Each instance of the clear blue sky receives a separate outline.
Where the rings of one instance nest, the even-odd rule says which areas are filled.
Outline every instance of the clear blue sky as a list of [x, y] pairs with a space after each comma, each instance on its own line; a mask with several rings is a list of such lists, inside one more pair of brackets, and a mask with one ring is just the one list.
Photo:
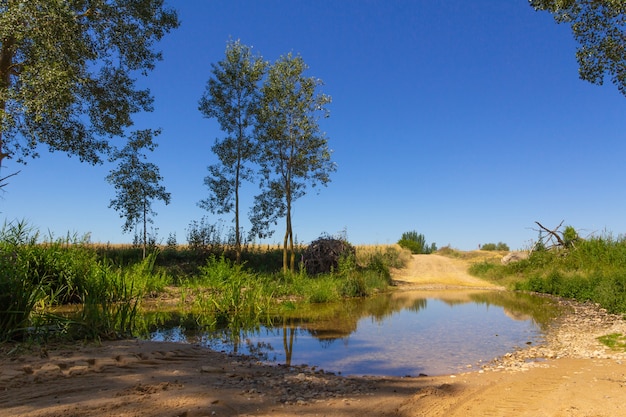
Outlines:
[[[169, 3], [178, 9], [182, 25], [159, 44], [165, 58], [141, 85], [148, 86], [155, 97], [155, 112], [137, 117], [137, 128], [163, 128], [151, 160], [159, 166], [172, 200], [171, 204], [154, 203], [159, 237], [164, 241], [171, 232], [184, 244], [189, 223], [206, 215], [211, 223], [220, 219], [196, 206], [209, 193], [203, 183], [207, 166], [217, 161], [210, 149], [216, 138], [223, 136], [216, 121], [203, 118], [196, 108], [210, 74], [210, 64], [223, 59], [227, 39], [239, 39], [272, 62], [287, 52], [299, 53], [310, 67], [308, 74], [324, 80], [323, 92], [332, 96], [331, 118], [321, 121], [338, 167], [330, 184], [296, 201], [293, 217], [296, 240], [306, 244], [324, 233], [335, 234], [345, 230], [352, 244], [386, 244], [396, 242], [404, 231], [418, 230], [429, 242], [469, 250], [481, 243], [504, 241], [513, 249], [526, 248], [537, 236], [534, 220], [554, 228], [562, 220], [587, 234], [607, 230], [616, 235], [626, 232], [624, 166], [626, 146], [626, 100], [609, 81], [601, 87], [578, 80], [575, 45], [568, 25], [557, 25], [548, 13], [534, 11], [525, 0], [282, 1], [190, 0]], [[6, 161], [2, 174], [22, 170], [0, 194], [0, 211], [7, 220], [25, 219], [44, 234], [91, 233], [92, 242], [131, 243], [133, 234], [122, 234], [123, 219], [108, 206], [115, 190], [104, 179], [113, 165], [90, 166], [61, 154], [42, 151], [42, 156], [22, 166]], [[271, 242], [282, 242], [285, 222], [279, 222]], [[250, 200], [241, 207], [246, 215], [257, 186], [244, 189]], [[230, 226], [231, 217], [226, 216], [223, 224]]]

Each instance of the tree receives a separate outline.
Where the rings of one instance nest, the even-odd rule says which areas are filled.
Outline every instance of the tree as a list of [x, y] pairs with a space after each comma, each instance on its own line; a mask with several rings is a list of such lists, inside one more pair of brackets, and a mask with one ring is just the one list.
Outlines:
[[208, 167], [210, 175], [204, 178], [204, 182], [211, 192], [209, 197], [200, 201], [199, 206], [212, 212], [220, 214], [234, 211], [236, 260], [239, 264], [241, 257], [240, 199], [239, 193], [242, 181], [253, 180], [254, 172], [246, 164], [255, 158], [257, 143], [251, 135], [258, 111], [260, 82], [264, 75], [267, 64], [260, 56], [254, 56], [250, 47], [243, 45], [238, 41], [232, 41], [227, 44], [225, 60], [212, 65], [212, 75], [207, 84], [206, 90], [199, 103], [199, 110], [206, 118], [216, 118], [226, 135], [221, 141], [217, 139], [212, 149], [219, 159], [219, 163]]
[[416, 231], [411, 231], [403, 233], [401, 238], [398, 242], [398, 245], [406, 249], [410, 250], [412, 254], [430, 254], [437, 251], [436, 243], [433, 243], [429, 246], [427, 245], [426, 240], [424, 235], [419, 233]]
[[161, 58], [161, 54], [153, 50], [154, 43], [179, 24], [176, 12], [164, 7], [164, 0], [56, 0], [0, 1], [0, 167], [6, 157], [24, 163], [27, 156], [37, 157], [40, 145], [47, 146], [50, 151], [62, 151], [93, 164], [99, 163], [113, 150], [108, 141], [114, 136], [123, 136], [126, 129], [133, 125], [132, 114], [142, 111], [151, 111], [153, 101], [149, 91], [136, 88], [134, 76], [138, 73], [146, 75]]
[[626, 1], [619, 0], [529, 0], [531, 6], [538, 10], [550, 11], [558, 23], [570, 23], [575, 40], [580, 44], [576, 54], [579, 67], [579, 75], [581, 79], [602, 86], [605, 76], [610, 76], [612, 81], [621, 93], [626, 96]]
[[152, 222], [151, 216], [157, 214], [151, 209], [152, 200], [157, 199], [169, 204], [171, 196], [160, 183], [164, 179], [160, 176], [158, 167], [152, 163], [145, 162], [146, 156], [140, 152], [143, 148], [153, 152], [156, 145], [153, 141], [153, 137], [158, 135], [159, 131], [144, 130], [133, 133], [127, 144], [123, 149], [114, 152], [112, 158], [120, 161], [116, 169], [111, 171], [106, 180], [115, 186], [116, 192], [116, 198], [112, 199], [109, 206], [119, 212], [121, 217], [126, 219], [123, 228], [125, 232], [131, 231], [136, 224], [142, 222], [143, 240], [143, 257], [145, 258], [148, 239], [147, 232], [147, 224]]
[[283, 246], [283, 271], [295, 270], [295, 258], [292, 222], [292, 205], [300, 197], [306, 194], [306, 186], [326, 185], [330, 180], [330, 174], [336, 170], [336, 166], [331, 160], [331, 151], [326, 137], [319, 129], [319, 114], [329, 116], [325, 106], [331, 102], [330, 96], [315, 92], [323, 81], [312, 77], [305, 77], [304, 72], [309, 68], [300, 56], [284, 55], [270, 67], [262, 89], [261, 103], [256, 130], [260, 148], [257, 161], [260, 165], [262, 174], [261, 187], [262, 192], [256, 196], [252, 217], [253, 231], [261, 237], [270, 236], [269, 227], [270, 223], [276, 223], [277, 219], [285, 216], [286, 224]]

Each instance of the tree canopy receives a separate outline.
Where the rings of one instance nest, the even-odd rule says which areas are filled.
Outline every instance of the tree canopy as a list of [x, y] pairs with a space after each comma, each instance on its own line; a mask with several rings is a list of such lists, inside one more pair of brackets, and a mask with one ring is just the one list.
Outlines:
[[259, 56], [253, 55], [251, 48], [236, 41], [230, 41], [227, 46], [225, 59], [212, 66], [211, 76], [207, 83], [206, 89], [199, 103], [199, 110], [206, 118], [216, 118], [226, 136], [216, 141], [212, 149], [220, 162], [208, 167], [209, 173], [203, 181], [210, 191], [209, 197], [200, 201], [199, 206], [215, 213], [228, 213], [234, 210], [236, 255], [239, 262], [241, 254], [240, 201], [239, 191], [243, 181], [251, 181], [254, 177], [254, 172], [248, 165], [256, 156], [257, 143], [251, 132], [256, 122], [260, 97], [260, 84], [268, 64]]
[[330, 97], [317, 91], [322, 84], [321, 80], [303, 75], [308, 67], [300, 56], [284, 55], [269, 68], [267, 77], [262, 88], [261, 102], [256, 131], [260, 148], [257, 161], [260, 165], [262, 176], [262, 191], [256, 198], [252, 217], [253, 230], [262, 236], [270, 223], [285, 216], [286, 224], [283, 249], [283, 270], [295, 269], [294, 241], [291, 215], [293, 202], [304, 195], [307, 186], [326, 185], [330, 180], [330, 174], [336, 170], [336, 166], [331, 160], [331, 151], [324, 133], [319, 130], [319, 115], [328, 116], [326, 107], [331, 101]]
[[141, 111], [151, 111], [153, 100], [148, 90], [138, 88], [134, 76], [147, 74], [161, 58], [160, 52], [154, 50], [154, 44], [179, 24], [176, 12], [164, 6], [164, 0], [57, 0], [0, 1], [0, 166], [6, 157], [24, 163], [27, 156], [38, 156], [39, 146], [43, 145], [52, 151], [62, 151], [79, 157], [82, 162], [98, 163], [113, 150], [108, 142], [112, 137], [123, 136], [133, 123], [132, 115]]
[[617, 87], [621, 94], [626, 95], [626, 0], [529, 0], [530, 5], [537, 10], [542, 10], [551, 12], [558, 23], [570, 23], [575, 40], [579, 45], [576, 55], [579, 66], [579, 74], [582, 79], [598, 85], [602, 85], [607, 75]]
[[155, 164], [145, 161], [146, 157], [142, 152], [143, 148], [153, 152], [156, 145], [153, 141], [153, 137], [159, 134], [159, 131], [154, 132], [150, 129], [133, 132], [130, 139], [125, 147], [114, 152], [111, 159], [120, 161], [117, 168], [111, 171], [106, 180], [116, 188], [116, 198], [112, 199], [109, 206], [115, 209], [125, 220], [123, 231], [130, 232], [138, 223], [142, 223], [142, 232], [143, 256], [146, 256], [147, 236], [147, 224], [152, 222], [151, 218], [155, 213], [152, 209], [152, 200], [162, 200], [165, 204], [169, 204], [171, 198], [170, 194], [161, 183], [163, 179], [159, 173], [159, 169]]

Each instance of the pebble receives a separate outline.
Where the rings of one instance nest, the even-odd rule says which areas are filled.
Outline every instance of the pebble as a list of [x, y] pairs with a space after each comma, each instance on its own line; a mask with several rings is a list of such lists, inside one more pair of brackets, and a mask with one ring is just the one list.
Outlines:
[[626, 321], [620, 316], [610, 314], [596, 304], [592, 303], [579, 303], [571, 300], [559, 299], [559, 303], [565, 310], [548, 331], [544, 342], [534, 346], [529, 346], [514, 352], [510, 352], [482, 366], [482, 370], [493, 371], [509, 370], [514, 371], [525, 371], [536, 366], [549, 366], [545, 363], [546, 359], [568, 358], [599, 359], [612, 359], [617, 361], [626, 360], [626, 351], [614, 351], [607, 348], [598, 341], [598, 337], [608, 334], [615, 333], [626, 334]]

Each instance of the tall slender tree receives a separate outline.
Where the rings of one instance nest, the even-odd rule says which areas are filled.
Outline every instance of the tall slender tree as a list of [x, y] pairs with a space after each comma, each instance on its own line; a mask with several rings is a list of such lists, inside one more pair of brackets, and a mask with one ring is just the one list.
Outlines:
[[153, 151], [157, 145], [152, 139], [161, 132], [149, 130], [134, 131], [124, 149], [114, 151], [111, 158], [119, 161], [117, 168], [111, 171], [106, 180], [116, 188], [116, 198], [112, 199], [109, 206], [115, 209], [125, 221], [122, 229], [126, 232], [130, 232], [137, 224], [142, 223], [142, 238], [143, 255], [145, 259], [147, 244], [147, 224], [153, 222], [152, 217], [157, 214], [152, 210], [152, 200], [162, 200], [167, 206], [172, 198], [170, 194], [161, 183], [163, 179], [156, 165], [145, 161], [146, 157], [142, 150]]
[[36, 156], [40, 146], [78, 156], [82, 162], [99, 163], [113, 150], [109, 143], [110, 137], [121, 136], [133, 124], [132, 117], [136, 112], [152, 110], [152, 98], [147, 90], [137, 88], [134, 77], [139, 74], [145, 75], [162, 56], [154, 50], [154, 43], [179, 24], [176, 12], [164, 6], [164, 0], [27, 0], [0, 0], [0, 167], [6, 158], [24, 162], [27, 156]]
[[319, 116], [329, 116], [326, 107], [332, 99], [316, 90], [323, 84], [321, 80], [303, 75], [308, 67], [300, 56], [284, 55], [270, 67], [262, 89], [261, 105], [256, 129], [260, 147], [258, 158], [262, 174], [262, 192], [256, 197], [252, 217], [253, 231], [262, 236], [267, 233], [270, 224], [285, 216], [286, 226], [283, 244], [283, 268], [285, 272], [295, 270], [294, 234], [292, 224], [292, 209], [294, 201], [306, 194], [306, 186], [326, 185], [330, 180], [330, 174], [337, 169], [331, 158], [331, 151], [324, 133], [320, 132]]
[[570, 23], [575, 40], [580, 44], [576, 55], [579, 66], [579, 77], [596, 85], [602, 85], [607, 75], [617, 87], [621, 94], [626, 96], [626, 0], [529, 0], [530, 5], [537, 10], [542, 10], [551, 12], [558, 23]]
[[234, 210], [236, 260], [240, 263], [242, 232], [240, 225], [240, 190], [242, 182], [253, 180], [254, 172], [247, 164], [255, 157], [257, 145], [252, 135], [258, 112], [260, 84], [268, 64], [259, 55], [254, 55], [251, 48], [236, 41], [230, 41], [227, 46], [224, 60], [212, 65], [211, 76], [207, 83], [206, 89], [199, 103], [199, 110], [206, 118], [216, 118], [226, 135], [222, 140], [217, 139], [211, 150], [217, 155], [219, 162], [208, 167], [209, 174], [203, 181], [210, 191], [210, 196], [200, 201], [199, 206], [215, 213], [228, 213]]

